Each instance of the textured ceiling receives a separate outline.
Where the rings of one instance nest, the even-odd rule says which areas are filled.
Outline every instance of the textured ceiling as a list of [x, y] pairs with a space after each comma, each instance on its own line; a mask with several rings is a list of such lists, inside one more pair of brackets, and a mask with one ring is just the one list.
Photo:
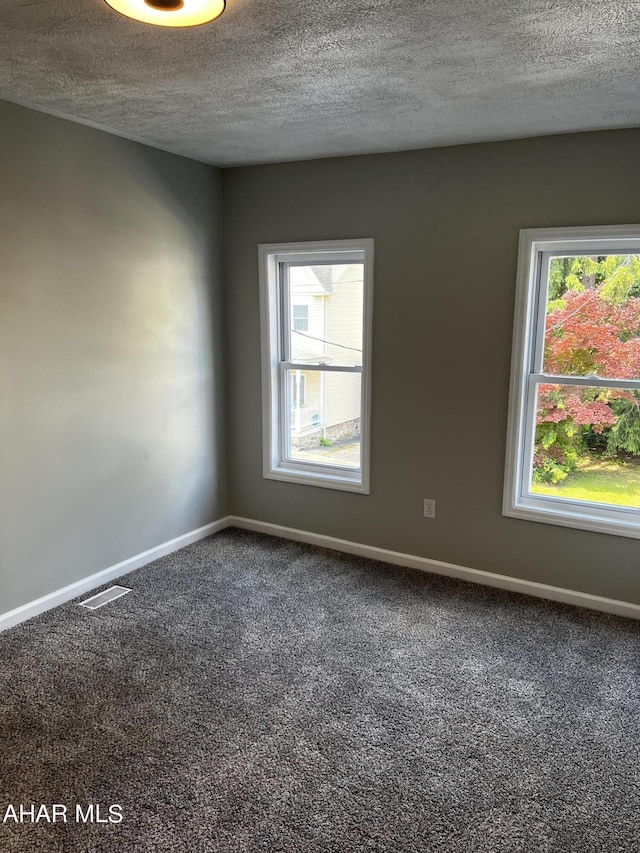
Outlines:
[[230, 0], [220, 20], [200, 28], [177, 30], [144, 26], [116, 14], [101, 0], [0, 0], [0, 97], [85, 121], [175, 152], [220, 165], [231, 165], [416, 148], [550, 133], [640, 126], [640, 1], [632, 0]]

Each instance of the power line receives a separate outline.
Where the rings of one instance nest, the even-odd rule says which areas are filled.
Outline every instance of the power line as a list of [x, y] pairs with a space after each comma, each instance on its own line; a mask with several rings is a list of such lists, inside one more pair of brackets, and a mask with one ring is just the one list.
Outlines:
[[347, 346], [324, 339], [307, 334], [295, 329], [290, 330], [295, 333], [303, 336], [310, 339], [325, 343], [326, 345], [337, 347], [362, 353], [362, 350], [357, 348]]

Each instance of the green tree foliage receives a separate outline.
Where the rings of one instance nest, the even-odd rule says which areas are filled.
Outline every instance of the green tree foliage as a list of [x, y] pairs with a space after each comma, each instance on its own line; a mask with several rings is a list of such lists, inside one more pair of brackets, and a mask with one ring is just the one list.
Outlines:
[[629, 399], [615, 400], [612, 405], [613, 411], [616, 419], [614, 424], [607, 432], [607, 440], [606, 451], [608, 455], [613, 456], [623, 452], [636, 456], [640, 456], [640, 396], [637, 391], [632, 393]]

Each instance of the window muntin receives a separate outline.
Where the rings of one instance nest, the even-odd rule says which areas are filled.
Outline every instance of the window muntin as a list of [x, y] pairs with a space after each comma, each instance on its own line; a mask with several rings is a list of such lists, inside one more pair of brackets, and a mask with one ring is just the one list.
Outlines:
[[561, 229], [524, 231], [521, 236], [504, 506], [505, 515], [600, 531], [640, 537], [640, 227], [625, 226], [618, 228]]
[[368, 452], [370, 389], [369, 343], [370, 339], [373, 243], [367, 240], [260, 247], [262, 293], [263, 375], [265, 415], [264, 477], [368, 493]]

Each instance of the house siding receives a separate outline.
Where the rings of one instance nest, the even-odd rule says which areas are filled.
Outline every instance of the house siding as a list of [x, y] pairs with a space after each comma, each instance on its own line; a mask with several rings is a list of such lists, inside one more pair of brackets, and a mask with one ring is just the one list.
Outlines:
[[[337, 284], [334, 292], [327, 300], [326, 336], [328, 340], [353, 349], [344, 349], [340, 347], [328, 347], [333, 363], [354, 366], [362, 363], [363, 295], [363, 265], [355, 264], [349, 267], [341, 281]], [[359, 374], [330, 373], [326, 375], [325, 398], [325, 428], [360, 418], [361, 402], [361, 378]]]
[[340, 424], [347, 421], [352, 421], [360, 417], [361, 400], [361, 374], [328, 373], [325, 379], [325, 394], [326, 402], [324, 423], [327, 428]]

